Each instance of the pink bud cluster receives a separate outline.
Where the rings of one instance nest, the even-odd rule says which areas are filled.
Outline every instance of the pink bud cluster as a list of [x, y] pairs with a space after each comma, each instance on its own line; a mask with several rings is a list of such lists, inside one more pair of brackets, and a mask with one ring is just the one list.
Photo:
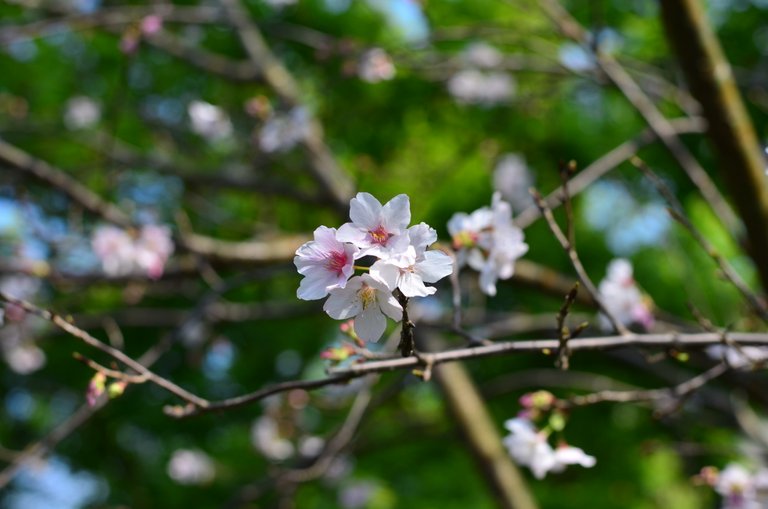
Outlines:
[[97, 227], [92, 235], [91, 242], [94, 253], [101, 261], [104, 272], [110, 276], [143, 275], [156, 279], [162, 276], [166, 262], [174, 250], [170, 229], [166, 226], [154, 225], [145, 225], [137, 232], [129, 231], [109, 225]]
[[[354, 332], [365, 341], [377, 341], [386, 330], [386, 316], [399, 322], [403, 311], [401, 304], [393, 294], [396, 289], [405, 297], [422, 297], [434, 294], [436, 289], [424, 283], [434, 283], [453, 272], [453, 259], [442, 251], [426, 249], [438, 239], [435, 230], [423, 223], [408, 228], [411, 218], [409, 197], [403, 194], [397, 196], [383, 206], [372, 194], [360, 192], [350, 203], [350, 221], [337, 229], [321, 226], [314, 231], [314, 240], [306, 243], [297, 250], [294, 262], [300, 274], [304, 276], [296, 295], [303, 300], [316, 300], [329, 296], [323, 308], [334, 319], [346, 320], [354, 317]], [[372, 256], [376, 261], [369, 267], [359, 267], [369, 272], [358, 276], [354, 276], [355, 260]]]

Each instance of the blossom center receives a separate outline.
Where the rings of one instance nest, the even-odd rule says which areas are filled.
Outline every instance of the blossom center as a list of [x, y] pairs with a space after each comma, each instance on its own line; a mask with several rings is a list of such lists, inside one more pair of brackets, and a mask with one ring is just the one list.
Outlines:
[[372, 304], [376, 301], [376, 297], [374, 289], [367, 285], [363, 285], [359, 292], [359, 296], [362, 303], [363, 309], [366, 309]]
[[384, 226], [380, 226], [374, 230], [370, 231], [369, 232], [374, 243], [382, 245], [385, 245], [389, 239], [393, 235], [385, 230]]
[[342, 251], [335, 251], [330, 253], [327, 261], [326, 266], [329, 271], [334, 272], [339, 275], [341, 275], [345, 266], [347, 265], [348, 259], [346, 252]]
[[478, 239], [478, 234], [474, 232], [467, 230], [463, 230], [456, 234], [453, 238], [453, 244], [455, 249], [459, 249], [463, 247], [473, 247], [477, 243]]

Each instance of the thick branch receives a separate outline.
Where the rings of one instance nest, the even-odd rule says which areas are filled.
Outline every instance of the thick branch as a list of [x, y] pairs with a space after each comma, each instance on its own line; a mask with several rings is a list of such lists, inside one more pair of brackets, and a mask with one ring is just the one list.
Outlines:
[[703, 115], [709, 123], [708, 135], [721, 161], [720, 170], [733, 196], [737, 197], [736, 206], [746, 226], [749, 240], [749, 251], [756, 264], [764, 289], [768, 290], [768, 187], [765, 183], [765, 162], [752, 124], [735, 83], [731, 68], [698, 0], [666, 0], [660, 2], [662, 17], [669, 38], [685, 73], [693, 95], [701, 103]]

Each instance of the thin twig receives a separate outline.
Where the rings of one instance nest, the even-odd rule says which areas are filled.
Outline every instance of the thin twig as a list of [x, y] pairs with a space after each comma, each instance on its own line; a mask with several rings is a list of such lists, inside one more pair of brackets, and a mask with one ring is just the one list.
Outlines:
[[560, 227], [556, 221], [552, 212], [545, 203], [540, 193], [536, 190], [532, 190], [532, 194], [535, 200], [547, 222], [552, 232], [568, 256], [580, 280], [595, 302], [600, 310], [609, 320], [616, 331], [623, 335], [629, 334], [629, 330], [618, 320], [614, 314], [605, 304], [602, 300], [597, 289], [589, 277], [575, 250], [568, 240]]
[[724, 276], [742, 295], [756, 314], [768, 323], [768, 309], [764, 300], [754, 293], [742, 279], [732, 266], [693, 224], [691, 220], [687, 217], [681, 204], [659, 176], [643, 161], [637, 157], [633, 157], [630, 162], [647, 177], [670, 206], [669, 211], [671, 215], [679, 224], [685, 228], [701, 247], [706, 254], [715, 262]]

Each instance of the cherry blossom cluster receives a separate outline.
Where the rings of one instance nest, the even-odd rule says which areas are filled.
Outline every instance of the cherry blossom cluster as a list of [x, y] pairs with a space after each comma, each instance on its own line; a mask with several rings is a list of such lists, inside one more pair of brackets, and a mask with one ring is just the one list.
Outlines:
[[480, 272], [480, 286], [482, 291], [491, 297], [497, 294], [496, 283], [499, 279], [508, 279], [513, 275], [515, 261], [528, 251], [528, 246], [524, 241], [524, 232], [512, 222], [512, 211], [510, 205], [502, 199], [499, 192], [493, 194], [491, 207], [483, 207], [469, 214], [461, 212], [453, 215], [446, 226], [453, 239], [453, 245], [457, 252], [457, 262], [459, 267], [466, 265]]
[[[342, 320], [354, 318], [354, 329], [359, 338], [370, 342], [378, 340], [386, 329], [386, 315], [396, 321], [402, 319], [403, 307], [393, 293], [396, 289], [405, 298], [429, 296], [437, 291], [425, 283], [435, 283], [453, 272], [453, 259], [443, 251], [427, 249], [437, 240], [436, 231], [424, 223], [408, 227], [411, 220], [409, 197], [402, 193], [383, 205], [371, 194], [360, 192], [350, 202], [350, 221], [338, 229], [321, 226], [314, 231], [314, 240], [306, 243], [297, 250], [294, 263], [303, 277], [296, 295], [302, 300], [317, 300], [329, 296], [323, 308], [331, 318]], [[362, 259], [373, 262], [369, 267], [355, 266], [355, 261]], [[354, 275], [356, 268], [365, 273]]]
[[358, 75], [360, 79], [369, 83], [376, 83], [393, 79], [396, 73], [396, 69], [392, 59], [387, 52], [380, 48], [373, 48], [363, 53], [358, 64]]
[[[522, 466], [528, 467], [537, 479], [543, 479], [548, 472], [561, 473], [568, 465], [578, 465], [589, 468], [596, 464], [596, 459], [579, 448], [571, 446], [561, 440], [557, 447], [553, 448], [548, 441], [552, 432], [561, 432], [565, 426], [565, 417], [556, 407], [556, 398], [548, 391], [537, 391], [523, 396], [520, 401], [524, 409], [518, 416], [505, 422], [506, 429], [510, 432], [503, 441], [514, 461]], [[534, 421], [545, 421], [545, 426], [539, 430]]]
[[104, 272], [111, 276], [119, 276], [143, 274], [153, 279], [161, 277], [166, 263], [174, 250], [170, 229], [166, 226], [149, 224], [142, 226], [138, 232], [129, 231], [110, 225], [105, 225], [97, 227], [92, 234], [91, 243], [94, 252], [101, 261]]
[[698, 477], [700, 481], [713, 487], [716, 492], [722, 497], [721, 509], [763, 509], [768, 506], [768, 469], [763, 468], [753, 473], [741, 465], [732, 462], [721, 471], [713, 467], [704, 467]]
[[[645, 330], [649, 330], [654, 324], [654, 318], [652, 313], [650, 299], [642, 294], [633, 277], [633, 265], [627, 260], [622, 258], [611, 261], [608, 267], [606, 276], [599, 285], [598, 292], [605, 306], [622, 324], [627, 326], [635, 324], [641, 325]], [[600, 319], [601, 328], [608, 331], [612, 330], [612, 326], [608, 318], [601, 314]]]

